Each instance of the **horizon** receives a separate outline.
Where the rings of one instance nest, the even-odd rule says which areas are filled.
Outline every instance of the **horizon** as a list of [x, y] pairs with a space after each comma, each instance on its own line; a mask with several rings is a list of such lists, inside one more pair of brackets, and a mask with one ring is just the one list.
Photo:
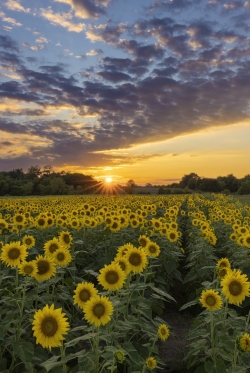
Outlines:
[[25, 171], [32, 165], [52, 165], [56, 172], [66, 169], [72, 172], [80, 172], [103, 180], [110, 176], [116, 183], [125, 184], [131, 178], [138, 184], [164, 185], [169, 179], [180, 180], [183, 175], [193, 172], [213, 178], [232, 174], [239, 179], [250, 173], [247, 159], [250, 159], [250, 114], [249, 110], [250, 66], [249, 56], [250, 46], [250, 1], [200, 0], [133, 1], [133, 9], [126, 0], [38, 0], [34, 3], [27, 0], [8, 0], [0, 6], [1, 29], [0, 34], [0, 168], [6, 171], [21, 167]]

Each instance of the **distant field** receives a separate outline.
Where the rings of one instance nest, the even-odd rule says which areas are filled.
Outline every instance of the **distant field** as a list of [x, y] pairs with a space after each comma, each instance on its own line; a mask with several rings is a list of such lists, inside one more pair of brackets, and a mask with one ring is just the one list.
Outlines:
[[250, 205], [250, 195], [235, 195], [233, 201], [234, 199], [234, 202], [238, 200], [244, 205], [246, 204]]

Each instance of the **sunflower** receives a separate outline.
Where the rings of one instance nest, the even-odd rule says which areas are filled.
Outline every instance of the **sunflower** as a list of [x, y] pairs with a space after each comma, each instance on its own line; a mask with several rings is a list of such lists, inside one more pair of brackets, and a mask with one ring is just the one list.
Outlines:
[[32, 322], [33, 327], [32, 328], [34, 337], [36, 337], [36, 344], [41, 344], [43, 348], [48, 348], [51, 350], [52, 347], [58, 347], [62, 345], [62, 340], [66, 339], [63, 335], [67, 334], [69, 329], [69, 324], [68, 319], [64, 317], [65, 313], [62, 312], [62, 308], [54, 309], [54, 304], [52, 304], [50, 308], [47, 304], [42, 310], [39, 310], [35, 313], [33, 323]]
[[149, 244], [150, 240], [149, 238], [144, 235], [140, 235], [140, 236], [138, 240], [139, 245], [144, 248]]
[[25, 235], [22, 240], [23, 245], [24, 245], [29, 249], [35, 245], [35, 238], [33, 236], [29, 235]]
[[48, 227], [47, 218], [46, 218], [42, 216], [38, 216], [35, 221], [35, 225], [36, 227], [44, 229]]
[[69, 251], [69, 250], [64, 247], [61, 248], [55, 251], [52, 255], [52, 257], [56, 264], [62, 267], [66, 266], [72, 261], [72, 257], [70, 252]]
[[121, 350], [116, 350], [114, 353], [115, 360], [120, 363], [124, 361], [125, 359], [125, 355], [123, 351]]
[[54, 276], [56, 272], [55, 262], [50, 257], [38, 255], [36, 259], [35, 260], [38, 270], [36, 274], [34, 276], [38, 282], [39, 281], [47, 280]]
[[218, 261], [216, 265], [216, 269], [218, 270], [222, 268], [226, 268], [231, 269], [231, 265], [228, 259], [226, 258], [222, 258], [219, 260]]
[[123, 271], [118, 263], [111, 263], [110, 265], [106, 265], [100, 270], [100, 274], [97, 278], [100, 285], [102, 285], [104, 289], [110, 291], [117, 290], [123, 287], [126, 275], [124, 271]]
[[219, 267], [217, 270], [217, 274], [218, 278], [222, 280], [229, 272], [230, 271], [231, 271], [229, 268], [225, 267]]
[[248, 233], [243, 236], [243, 240], [244, 246], [248, 247], [249, 249], [250, 247], [250, 233]]
[[109, 225], [109, 229], [113, 232], [116, 232], [120, 230], [121, 229], [121, 225], [119, 221], [115, 220], [112, 222], [113, 223]]
[[150, 357], [148, 358], [147, 358], [146, 362], [146, 366], [151, 370], [152, 370], [156, 367], [157, 363], [154, 357]]
[[172, 242], [176, 242], [178, 239], [178, 233], [174, 230], [170, 230], [167, 235], [169, 241]]
[[133, 244], [128, 243], [122, 246], [118, 247], [117, 252], [117, 253], [116, 257], [125, 256], [126, 253], [129, 249], [134, 248], [136, 247], [132, 245]]
[[146, 253], [145, 253], [144, 249], [138, 248], [129, 248], [125, 254], [125, 257], [128, 261], [132, 269], [132, 272], [137, 273], [142, 272], [145, 268], [148, 262], [147, 261]]
[[131, 227], [136, 228], [138, 227], [140, 223], [137, 218], [134, 218], [129, 220], [130, 222]]
[[97, 296], [98, 292], [97, 290], [92, 283], [88, 282], [83, 282], [79, 284], [78, 284], [75, 290], [74, 291], [75, 295], [73, 296], [74, 302], [74, 304], [76, 304], [81, 308], [83, 309], [84, 308], [87, 301], [90, 300], [91, 297]]
[[236, 339], [236, 343], [238, 348], [241, 352], [245, 352], [250, 351], [250, 335], [246, 333], [240, 336]]
[[21, 245], [19, 241], [15, 242], [12, 242], [3, 246], [2, 248], [2, 252], [0, 256], [1, 261], [5, 263], [8, 266], [14, 267], [18, 266], [21, 262], [25, 260], [28, 254], [26, 250], [26, 246], [22, 245]]
[[63, 232], [60, 232], [59, 236], [59, 240], [60, 242], [64, 247], [69, 248], [73, 240], [72, 236], [71, 236], [70, 232], [66, 231], [61, 231]]
[[160, 253], [160, 249], [159, 245], [158, 245], [154, 242], [150, 242], [144, 249], [146, 253], [149, 257], [157, 257]]
[[218, 292], [213, 290], [214, 289], [210, 289], [208, 290], [203, 290], [201, 294], [201, 296], [199, 300], [203, 307], [210, 311], [213, 311], [222, 307], [222, 299]]
[[170, 332], [168, 326], [164, 324], [160, 324], [158, 328], [158, 334], [161, 340], [165, 341], [166, 340], [167, 340], [170, 335]]
[[113, 313], [113, 306], [112, 304], [107, 297], [103, 296], [96, 295], [96, 296], [90, 298], [86, 303], [84, 307], [84, 316], [86, 320], [90, 323], [96, 325], [94, 326], [98, 327], [102, 324], [103, 325], [107, 324], [111, 319], [111, 317], [110, 317]]
[[121, 257], [117, 256], [112, 263], [116, 263], [119, 264], [119, 265], [124, 272], [126, 276], [127, 275], [131, 272], [131, 268], [128, 261], [125, 257], [119, 256]]
[[29, 262], [23, 261], [23, 263], [22, 261], [18, 267], [18, 272], [23, 275], [26, 276], [26, 275], [34, 277], [37, 272], [38, 271], [37, 266], [35, 261], [31, 261]]
[[13, 222], [18, 225], [22, 224], [20, 225], [22, 225], [26, 223], [26, 220], [25, 215], [24, 215], [20, 213], [19, 213], [13, 216]]
[[44, 244], [44, 251], [46, 256], [50, 256], [51, 257], [58, 249], [62, 249], [63, 246], [62, 245], [60, 241], [55, 237], [54, 238], [48, 241]]
[[240, 270], [233, 269], [235, 270], [229, 272], [224, 278], [221, 282], [222, 289], [222, 293], [223, 293], [230, 304], [233, 304], [240, 305], [244, 300], [246, 296], [250, 296], [250, 282], [248, 282], [248, 278], [245, 274], [241, 274]]

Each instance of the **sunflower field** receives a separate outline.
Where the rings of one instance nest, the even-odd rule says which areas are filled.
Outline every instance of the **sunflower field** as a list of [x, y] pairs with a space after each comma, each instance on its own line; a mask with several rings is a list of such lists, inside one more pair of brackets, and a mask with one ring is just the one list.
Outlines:
[[171, 308], [191, 318], [191, 325], [186, 337], [187, 344], [183, 358], [186, 373], [246, 373], [250, 371], [250, 207], [223, 194], [151, 196], [68, 196], [9, 198], [0, 198], [0, 373], [130, 373], [167, 372], [164, 360], [160, 353], [160, 347], [168, 348], [173, 332], [167, 318], [167, 311]]

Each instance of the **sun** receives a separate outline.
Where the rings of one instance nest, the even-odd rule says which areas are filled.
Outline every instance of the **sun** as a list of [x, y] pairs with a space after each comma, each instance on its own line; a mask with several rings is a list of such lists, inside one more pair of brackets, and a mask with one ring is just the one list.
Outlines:
[[106, 177], [105, 180], [106, 183], [111, 183], [113, 179], [111, 178], [113, 177]]

